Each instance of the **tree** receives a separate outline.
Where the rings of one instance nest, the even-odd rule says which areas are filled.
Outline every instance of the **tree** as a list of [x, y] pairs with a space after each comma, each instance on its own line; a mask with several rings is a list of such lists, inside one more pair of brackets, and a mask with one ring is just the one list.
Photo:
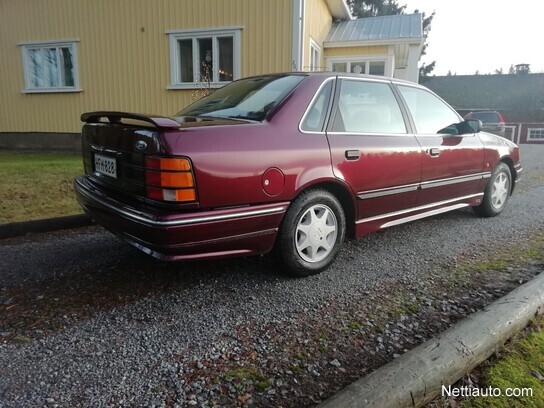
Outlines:
[[422, 65], [419, 69], [419, 82], [422, 83], [426, 82], [430, 76], [430, 73], [434, 70], [436, 62], [437, 61], [433, 61], [433, 62], [427, 65], [424, 62]]
[[502, 67], [500, 68], [495, 70], [495, 74], [498, 75], [502, 75], [503, 73], [503, 69]]
[[[435, 14], [434, 10], [431, 15], [428, 17], [426, 17], [424, 11], [422, 14], [423, 20], [422, 24], [423, 28], [423, 34], [424, 42], [422, 50], [421, 55], [422, 56], [426, 54], [426, 50], [428, 46], [428, 36], [431, 29], [431, 24]], [[419, 11], [417, 8], [414, 12], [414, 13], [418, 13]]]
[[513, 75], [511, 74], [515, 74], [515, 69], [513, 64], [512, 63], [508, 71], [508, 74]]
[[[431, 29], [431, 24], [435, 14], [434, 10], [429, 17], [426, 17], [424, 11], [422, 14], [423, 20], [422, 24], [423, 30], [423, 36], [424, 40], [422, 50], [420, 56], [420, 60], [422, 56], [426, 55], [426, 50], [428, 46], [428, 36]], [[423, 82], [429, 77], [431, 72], [435, 69], [436, 61], [433, 61], [427, 65], [423, 63], [419, 69], [419, 81]], [[413, 13], [418, 13], [419, 11], [417, 8]]]
[[[406, 5], [400, 6], [396, 0], [347, 0], [353, 15], [359, 18], [389, 15], [405, 14]], [[423, 17], [423, 35], [424, 41], [422, 51], [420, 57], [426, 54], [426, 50], [428, 45], [428, 36], [431, 29], [431, 24], [435, 14], [434, 10], [430, 16], [426, 17], [425, 13], [422, 13]], [[436, 60], [426, 65], [423, 63], [419, 70], [420, 82], [423, 78], [427, 78], [436, 65]], [[413, 13], [419, 13], [418, 8]]]
[[406, 9], [406, 5], [402, 6], [398, 6], [397, 0], [348, 0], [349, 5], [353, 15], [359, 18], [371, 17], [387, 15], [391, 15], [404, 14], [404, 10]]
[[194, 89], [191, 94], [191, 99], [194, 101], [198, 100], [212, 93], [214, 89], [213, 90], [212, 83], [212, 73], [211, 66], [207, 63], [203, 61], [201, 64], [202, 66], [201, 72], [200, 79], [198, 83], [198, 88]]

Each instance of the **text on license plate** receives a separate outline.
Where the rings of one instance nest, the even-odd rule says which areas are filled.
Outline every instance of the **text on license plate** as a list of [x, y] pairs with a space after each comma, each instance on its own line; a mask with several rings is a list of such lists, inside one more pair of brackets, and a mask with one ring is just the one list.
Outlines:
[[99, 154], [95, 154], [94, 161], [95, 171], [102, 174], [115, 178], [117, 178], [117, 173], [116, 162], [115, 158], [107, 157]]

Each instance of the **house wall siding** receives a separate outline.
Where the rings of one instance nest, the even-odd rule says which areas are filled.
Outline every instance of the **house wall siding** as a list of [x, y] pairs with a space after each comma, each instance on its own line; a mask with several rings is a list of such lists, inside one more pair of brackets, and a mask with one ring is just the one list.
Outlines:
[[[241, 27], [241, 75], [246, 76], [269, 72], [287, 71], [291, 68], [292, 9], [291, 0], [156, 0], [50, 0], [7, 0], [0, 3], [0, 94], [5, 102], [0, 112], [0, 132], [78, 132], [81, 126], [79, 119], [82, 112], [96, 110], [121, 110], [171, 115], [191, 102], [191, 90], [167, 90], [170, 80], [170, 59], [168, 30], [183, 30], [230, 27]], [[83, 91], [75, 93], [56, 93], [22, 94], [24, 79], [20, 43], [35, 41], [53, 41], [77, 38], [79, 84]]]
[[324, 50], [322, 45], [328, 34], [331, 28], [332, 22], [332, 17], [325, 0], [306, 0], [305, 5], [305, 17], [304, 32], [303, 36], [304, 40], [303, 49], [303, 60], [302, 69], [307, 72], [310, 68], [310, 38], [314, 40], [321, 48], [321, 61], [320, 66], [321, 70], [326, 70], [326, 65], [324, 57]]

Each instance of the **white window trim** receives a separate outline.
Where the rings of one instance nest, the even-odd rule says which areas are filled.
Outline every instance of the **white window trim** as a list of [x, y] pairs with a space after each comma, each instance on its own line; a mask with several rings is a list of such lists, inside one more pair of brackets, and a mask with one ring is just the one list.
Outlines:
[[[544, 128], [528, 128], [527, 131], [527, 140], [530, 141], [544, 141]], [[540, 131], [543, 135], [543, 137], [537, 138], [531, 137], [531, 132], [535, 130], [538, 131]]]
[[[179, 30], [170, 30], [165, 33], [169, 36], [170, 62], [170, 84], [166, 87], [168, 90], [185, 89], [198, 89], [202, 87], [202, 83], [198, 82], [190, 82], [182, 83], [178, 82], [178, 72], [180, 65], [180, 57], [177, 45], [178, 40], [193, 39], [193, 64], [197, 64], [195, 41], [200, 38], [214, 38], [212, 43], [213, 50], [214, 66], [217, 66], [215, 59], [218, 58], [217, 42], [215, 38], [220, 37], [229, 36], [233, 36], [233, 80], [241, 79], [241, 31], [243, 27], [238, 26], [236, 27], [228, 27], [209, 29]], [[213, 72], [214, 80], [211, 84], [212, 87], [217, 88], [222, 87], [232, 81], [218, 81], [217, 72]], [[194, 72], [200, 72], [194, 66]]]
[[[309, 62], [308, 66], [310, 71], [317, 71], [321, 70], [321, 61], [322, 49], [320, 45], [314, 39], [310, 37], [310, 42], [309, 40], [310, 45], [309, 50]], [[317, 66], [313, 66], [312, 63], [312, 57], [314, 52], [314, 50], [317, 56]]]
[[[327, 57], [327, 70], [332, 72], [332, 67], [334, 63], [345, 63], [349, 66], [354, 62], [365, 62], [366, 64], [365, 72], [361, 74], [367, 74], [369, 69], [369, 62], [385, 62], [384, 72], [384, 76], [391, 77], [393, 76], [392, 68], [393, 56], [388, 54], [378, 54], [374, 55], [350, 56], [345, 56]], [[349, 68], [347, 72], [351, 72]]]
[[[83, 92], [79, 85], [79, 76], [77, 48], [78, 39], [68, 39], [66, 40], [59, 40], [43, 42], [41, 41], [23, 42], [16, 44], [21, 47], [21, 51], [24, 79], [24, 88], [20, 92], [24, 94], [29, 93], [70, 93]], [[73, 64], [74, 86], [66, 87], [33, 88], [30, 82], [30, 78], [28, 60], [28, 49], [33, 48], [49, 48], [72, 47]]]

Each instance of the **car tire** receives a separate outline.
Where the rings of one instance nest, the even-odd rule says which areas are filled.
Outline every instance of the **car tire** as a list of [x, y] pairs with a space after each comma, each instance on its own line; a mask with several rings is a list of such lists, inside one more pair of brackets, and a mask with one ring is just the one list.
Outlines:
[[509, 167], [504, 163], [500, 163], [493, 171], [484, 191], [484, 196], [482, 202], [479, 206], [473, 207], [475, 213], [480, 216], [485, 217], [493, 217], [499, 215], [504, 210], [512, 189], [512, 176]]
[[320, 189], [313, 189], [304, 192], [291, 203], [280, 228], [276, 250], [288, 274], [298, 277], [307, 277], [318, 273], [330, 266], [337, 256], [345, 236], [346, 224], [344, 210], [336, 197], [328, 191]]

